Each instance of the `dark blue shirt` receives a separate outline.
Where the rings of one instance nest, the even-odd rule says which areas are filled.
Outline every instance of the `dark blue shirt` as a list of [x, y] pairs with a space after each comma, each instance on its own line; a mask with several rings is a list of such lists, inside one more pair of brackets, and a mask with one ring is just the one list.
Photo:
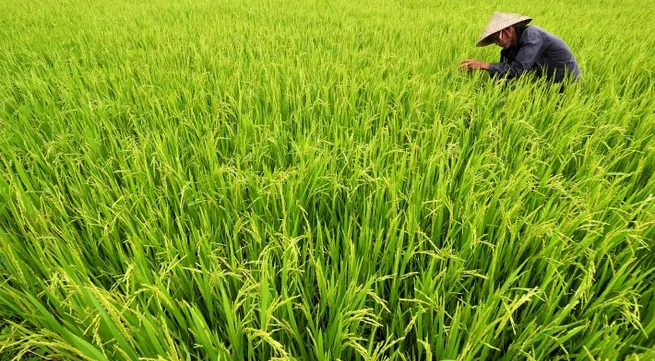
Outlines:
[[544, 76], [548, 79], [557, 82], [563, 81], [565, 77], [570, 75], [576, 81], [580, 75], [580, 69], [574, 56], [565, 42], [559, 38], [537, 26], [515, 27], [519, 41], [518, 45], [513, 45], [501, 51], [501, 63], [491, 63], [488, 71], [492, 77], [499, 77], [516, 78], [528, 71], [534, 72], [538, 76]]

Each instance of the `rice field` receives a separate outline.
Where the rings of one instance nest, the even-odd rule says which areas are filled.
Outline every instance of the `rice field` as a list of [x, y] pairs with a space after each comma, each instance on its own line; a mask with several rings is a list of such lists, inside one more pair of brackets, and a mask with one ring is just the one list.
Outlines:
[[[3, 0], [0, 4], [0, 360], [590, 360], [655, 361], [655, 5], [649, 0], [470, 1], [220, 0], [87, 0]], [[475, 48], [474, 43], [494, 10], [529, 15], [537, 25], [566, 40], [581, 66], [584, 82], [568, 86], [564, 93], [528, 76], [512, 82], [492, 81], [487, 74], [457, 71], [460, 59], [498, 60], [500, 47]]]

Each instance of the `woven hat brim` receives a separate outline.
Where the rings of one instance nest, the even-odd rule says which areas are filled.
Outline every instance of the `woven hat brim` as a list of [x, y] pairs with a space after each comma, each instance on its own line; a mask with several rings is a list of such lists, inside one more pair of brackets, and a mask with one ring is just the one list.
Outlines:
[[492, 35], [493, 35], [502, 30], [510, 26], [515, 25], [525, 25], [529, 23], [534, 19], [527, 17], [525, 19], [520, 21], [503, 24], [498, 29], [494, 29], [495, 31], [490, 32], [490, 33], [482, 38], [476, 43], [476, 47], [484, 47], [492, 44], [495, 42], [491, 39]]

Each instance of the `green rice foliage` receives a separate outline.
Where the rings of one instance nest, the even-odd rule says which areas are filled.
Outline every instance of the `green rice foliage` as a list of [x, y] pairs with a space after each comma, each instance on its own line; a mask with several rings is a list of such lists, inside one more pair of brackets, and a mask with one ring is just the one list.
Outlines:
[[[0, 4], [0, 360], [590, 360], [655, 360], [655, 55], [655, 7], [650, 0], [469, 1], [423, 0], [303, 1], [171, 0], [3, 0]], [[538, 25], [567, 41], [583, 70], [584, 83], [571, 85], [563, 93], [530, 76], [509, 83], [490, 81], [488, 74], [457, 71], [460, 59], [498, 60], [499, 47], [475, 48], [475, 42], [494, 10], [529, 14]]]

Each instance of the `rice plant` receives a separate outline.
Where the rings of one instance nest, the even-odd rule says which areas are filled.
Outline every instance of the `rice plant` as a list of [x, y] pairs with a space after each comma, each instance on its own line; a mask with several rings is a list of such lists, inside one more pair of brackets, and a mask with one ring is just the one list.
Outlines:
[[[655, 58], [655, 7], [649, 0], [517, 2], [392, 1], [166, 0], [127, 1], [3, 0], [0, 9], [0, 360], [595, 360], [655, 360]], [[499, 48], [474, 48], [476, 38], [493, 10], [523, 13], [567, 42], [580, 62], [585, 82], [572, 85], [562, 94], [536, 78], [504, 83], [456, 70], [459, 60], [471, 57], [497, 61]]]

